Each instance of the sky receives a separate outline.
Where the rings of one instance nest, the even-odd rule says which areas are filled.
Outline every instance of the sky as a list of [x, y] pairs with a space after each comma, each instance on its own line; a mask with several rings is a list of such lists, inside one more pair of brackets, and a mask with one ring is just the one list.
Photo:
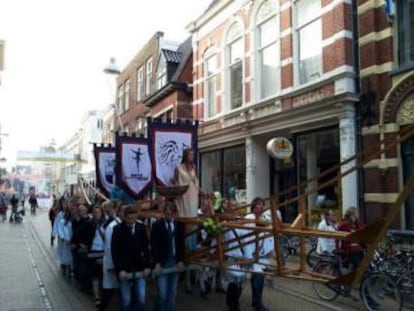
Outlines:
[[179, 42], [183, 41], [190, 35], [184, 28], [198, 18], [212, 0], [34, 0], [0, 0], [0, 40], [5, 40], [5, 54], [4, 71], [0, 72], [0, 121], [2, 133], [9, 134], [0, 136], [1, 142], [0, 158], [6, 157], [8, 166], [14, 165], [17, 150], [38, 150], [40, 146], [46, 146], [53, 138], [60, 146], [80, 128], [82, 116], [90, 109], [103, 109], [113, 101], [115, 90], [109, 86], [114, 83], [114, 77], [103, 74], [103, 70], [109, 62], [110, 57], [115, 57], [119, 68], [124, 68], [156, 31], [163, 31], [165, 39]]

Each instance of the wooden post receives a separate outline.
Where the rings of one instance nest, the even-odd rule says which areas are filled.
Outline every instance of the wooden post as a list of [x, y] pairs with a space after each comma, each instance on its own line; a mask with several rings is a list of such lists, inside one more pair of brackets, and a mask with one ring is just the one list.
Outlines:
[[279, 240], [280, 235], [277, 230], [277, 228], [281, 225], [279, 224], [280, 220], [277, 216], [277, 209], [278, 209], [275, 197], [270, 199], [270, 204], [272, 220], [273, 237], [274, 241], [274, 249], [276, 252], [276, 257], [278, 274], [280, 275], [282, 272], [282, 268], [284, 265], [284, 263], [282, 259], [282, 251], [280, 243], [280, 238]]
[[[300, 269], [301, 273], [306, 271], [306, 237], [304, 236], [300, 236]], [[306, 196], [302, 196], [299, 200], [299, 212], [302, 216], [300, 219], [300, 225], [301, 223], [300, 229], [302, 229], [305, 227], [305, 223], [306, 203]]]
[[[219, 270], [222, 271], [223, 271], [224, 263], [224, 256], [222, 242], [222, 234], [221, 232], [216, 236], [217, 250], [218, 257], [219, 263]], [[220, 218], [218, 214], [214, 214], [214, 218], [217, 225], [218, 224], [220, 223]]]

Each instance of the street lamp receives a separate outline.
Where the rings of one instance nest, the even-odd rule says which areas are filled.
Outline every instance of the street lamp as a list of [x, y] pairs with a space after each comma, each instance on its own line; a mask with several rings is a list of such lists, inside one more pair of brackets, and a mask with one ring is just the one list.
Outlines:
[[[120, 74], [121, 72], [118, 66], [117, 65], [114, 57], [111, 57], [110, 60], [109, 64], [103, 69], [103, 72], [108, 75], [114, 75], [116, 76]], [[116, 106], [115, 99], [115, 97], [113, 97], [113, 103], [110, 105], [112, 106], [114, 110], [114, 114], [115, 114], [117, 118], [121, 128], [121, 131], [124, 132], [124, 128], [123, 123], [120, 116], [119, 112]], [[114, 92], [112, 89], [112, 96], [114, 96]]]

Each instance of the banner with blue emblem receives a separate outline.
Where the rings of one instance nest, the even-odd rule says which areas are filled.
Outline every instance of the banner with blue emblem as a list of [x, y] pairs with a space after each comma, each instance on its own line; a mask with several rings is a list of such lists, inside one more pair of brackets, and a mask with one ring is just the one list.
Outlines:
[[115, 148], [111, 145], [102, 145], [94, 144], [95, 165], [96, 175], [96, 185], [108, 198], [115, 186], [115, 169], [116, 155]]

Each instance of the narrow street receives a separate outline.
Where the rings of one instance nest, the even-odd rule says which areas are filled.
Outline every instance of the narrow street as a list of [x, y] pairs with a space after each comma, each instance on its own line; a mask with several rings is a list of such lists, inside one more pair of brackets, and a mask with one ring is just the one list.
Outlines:
[[[61, 276], [59, 268], [54, 256], [54, 248], [50, 246], [50, 226], [46, 211], [40, 209], [35, 217], [26, 213], [23, 223], [17, 224], [6, 222], [0, 224], [0, 239], [2, 247], [0, 254], [0, 259], [3, 264], [0, 267], [0, 311], [41, 310], [95, 310], [92, 297], [81, 293], [71, 281], [66, 280]], [[264, 301], [270, 310], [322, 310], [361, 310], [361, 304], [353, 302], [348, 299], [339, 298], [333, 303], [328, 303], [318, 300], [312, 290], [311, 283], [300, 281], [276, 278], [266, 286]], [[196, 310], [225, 310], [225, 295], [212, 292], [207, 298], [202, 298], [196, 289], [191, 295], [185, 293], [181, 286], [177, 299], [177, 311], [191, 309]], [[246, 283], [241, 300], [242, 310], [250, 310], [250, 285]], [[154, 283], [149, 279], [147, 299], [148, 310], [151, 310], [155, 296]], [[118, 310], [119, 306], [117, 299], [113, 300], [109, 310]]]

